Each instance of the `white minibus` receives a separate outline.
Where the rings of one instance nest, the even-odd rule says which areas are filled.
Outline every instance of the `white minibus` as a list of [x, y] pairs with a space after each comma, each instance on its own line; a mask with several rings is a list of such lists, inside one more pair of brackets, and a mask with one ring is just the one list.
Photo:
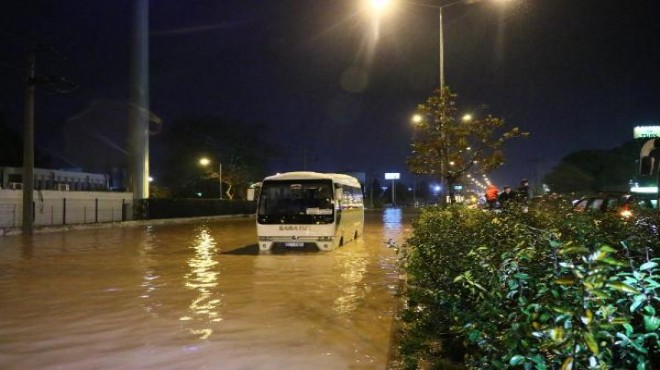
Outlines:
[[275, 247], [308, 249], [315, 247], [323, 251], [330, 250], [356, 239], [363, 234], [364, 218], [363, 194], [359, 181], [354, 177], [343, 174], [306, 172], [289, 172], [267, 177], [248, 191], [248, 199], [253, 200], [258, 192], [256, 219], [259, 248], [264, 253]]

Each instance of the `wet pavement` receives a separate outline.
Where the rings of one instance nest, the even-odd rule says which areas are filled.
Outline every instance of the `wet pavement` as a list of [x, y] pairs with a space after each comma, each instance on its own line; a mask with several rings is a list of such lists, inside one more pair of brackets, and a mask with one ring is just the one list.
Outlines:
[[409, 231], [411, 215], [396, 209], [367, 212], [364, 237], [334, 251], [309, 253], [296, 252], [264, 255], [257, 253], [255, 219], [198, 220], [183, 223], [104, 228], [37, 234], [31, 237], [17, 236], [0, 236], [0, 369], [386, 369], [398, 280], [396, 250], [387, 247], [387, 240], [400, 245]]

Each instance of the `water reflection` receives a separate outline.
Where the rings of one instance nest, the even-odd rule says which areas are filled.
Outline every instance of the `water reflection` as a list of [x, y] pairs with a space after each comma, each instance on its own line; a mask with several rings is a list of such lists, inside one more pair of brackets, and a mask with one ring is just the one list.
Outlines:
[[403, 218], [403, 213], [401, 208], [388, 208], [384, 210], [382, 218], [383, 224], [383, 235], [388, 245], [399, 245], [405, 241], [404, 235], [406, 231], [404, 227]]
[[[340, 314], [346, 314], [355, 310], [360, 302], [368, 292], [369, 288], [361, 286], [360, 283], [366, 274], [368, 261], [364, 251], [359, 252], [345, 253], [341, 254], [337, 253], [338, 259], [337, 263], [341, 266], [343, 272], [341, 273], [342, 283], [342, 290], [340, 296], [335, 299], [334, 304], [334, 310]], [[359, 243], [363, 250], [362, 241], [356, 241], [352, 247]]]
[[214, 258], [217, 254], [217, 244], [210, 234], [208, 229], [205, 227], [200, 229], [199, 234], [196, 238], [196, 243], [193, 247], [195, 255], [187, 260], [190, 271], [184, 277], [185, 287], [194, 291], [196, 295], [189, 305], [188, 314], [180, 317], [181, 321], [191, 322], [191, 326], [189, 330], [193, 335], [198, 335], [200, 339], [207, 339], [213, 332], [213, 323], [223, 321], [218, 309], [221, 303], [214, 288], [218, 286], [219, 270], [215, 268], [218, 263]]
[[155, 297], [157, 292], [163, 284], [159, 282], [161, 278], [156, 269], [157, 262], [152, 256], [157, 243], [154, 230], [152, 226], [147, 226], [146, 231], [144, 235], [144, 239], [140, 241], [138, 250], [139, 258], [139, 263], [143, 270], [141, 287], [145, 290], [139, 297], [144, 300], [142, 306], [146, 312], [154, 314], [161, 305]]

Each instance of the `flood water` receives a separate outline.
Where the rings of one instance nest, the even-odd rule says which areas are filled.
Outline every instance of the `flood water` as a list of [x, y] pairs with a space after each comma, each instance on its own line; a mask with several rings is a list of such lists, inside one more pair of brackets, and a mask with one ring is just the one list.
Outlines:
[[367, 212], [364, 237], [332, 252], [269, 254], [257, 253], [255, 219], [249, 218], [104, 228], [37, 234], [31, 237], [17, 236], [0, 236], [0, 369], [386, 369], [398, 280], [396, 251], [388, 247], [386, 241], [402, 244], [409, 229], [410, 216], [397, 209], [389, 209], [382, 212]]

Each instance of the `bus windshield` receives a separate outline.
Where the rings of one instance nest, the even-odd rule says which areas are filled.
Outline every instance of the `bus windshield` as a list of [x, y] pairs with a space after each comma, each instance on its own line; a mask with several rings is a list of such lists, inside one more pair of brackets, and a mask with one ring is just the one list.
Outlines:
[[332, 203], [333, 189], [331, 180], [289, 180], [279, 181], [265, 181], [262, 186], [258, 208], [258, 222], [262, 224], [329, 224], [334, 222], [334, 208]]

